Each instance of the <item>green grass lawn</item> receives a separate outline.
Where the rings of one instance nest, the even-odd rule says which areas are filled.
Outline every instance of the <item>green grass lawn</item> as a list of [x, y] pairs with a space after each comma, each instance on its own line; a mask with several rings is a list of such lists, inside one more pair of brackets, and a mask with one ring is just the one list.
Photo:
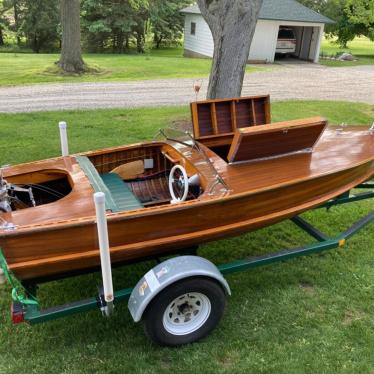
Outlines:
[[[61, 75], [54, 63], [59, 59], [59, 54], [6, 53], [0, 53], [0, 86], [27, 84], [48, 83], [92, 82], [103, 82], [177, 78], [195, 78], [208, 76], [211, 65], [211, 59], [196, 59], [183, 57], [183, 48], [166, 48], [158, 50], [153, 50], [143, 55], [134, 54], [126, 55], [100, 54], [84, 54], [85, 62], [94, 70], [81, 76]], [[355, 62], [343, 62], [327, 60], [321, 60], [321, 64], [332, 66], [350, 66], [366, 64], [374, 64], [374, 43], [365, 38], [357, 38], [349, 44], [348, 51], [353, 53], [359, 60]], [[331, 41], [324, 40], [321, 50], [325, 53], [333, 54], [344, 51]], [[248, 66], [247, 72], [265, 69], [260, 67]]]
[[321, 59], [320, 63], [324, 65], [337, 67], [344, 66], [369, 65], [374, 65], [374, 43], [365, 37], [355, 38], [352, 42], [348, 42], [348, 48], [342, 49], [332, 40], [324, 39], [321, 47], [321, 51], [325, 54], [332, 55], [339, 53], [347, 52], [353, 54], [359, 61], [348, 62], [350, 61], [341, 61], [327, 60]]
[[[98, 72], [85, 74], [81, 76], [66, 76], [60, 74], [56, 74], [57, 69], [54, 63], [58, 60], [59, 54], [0, 53], [0, 86], [9, 85], [29, 84], [53, 82], [53, 83], [74, 82], [100, 82], [140, 80], [205, 77], [209, 75], [211, 64], [211, 59], [196, 59], [183, 57], [183, 49], [179, 48], [174, 49], [167, 49], [153, 50], [149, 53], [142, 55], [135, 54], [127, 55], [99, 54], [88, 54], [84, 55], [84, 60], [91, 68], [98, 69]], [[253, 71], [259, 68], [248, 67], [247, 72]]]
[[[133, 323], [125, 305], [119, 305], [114, 316], [105, 320], [98, 311], [83, 314], [32, 327], [27, 325], [12, 326], [9, 317], [10, 290], [8, 286], [0, 288], [0, 373], [167, 373], [172, 372], [197, 373], [373, 373], [374, 361], [374, 232], [372, 224], [350, 241], [347, 247], [324, 254], [297, 259], [284, 263], [228, 276], [233, 295], [229, 298], [226, 313], [218, 329], [210, 336], [199, 343], [176, 349], [161, 348], [150, 343], [143, 334], [142, 325]], [[0, 164], [21, 162], [59, 155], [58, 120], [66, 120], [69, 124], [70, 147], [73, 152], [138, 141], [152, 138], [158, 128], [178, 125], [189, 119], [188, 108], [173, 107], [157, 109], [78, 111], [7, 115], [0, 113]], [[204, 245], [198, 253], [217, 263], [306, 244], [311, 240], [288, 221], [262, 230], [235, 238]], [[273, 103], [273, 121], [277, 121], [315, 115], [323, 115], [336, 124], [343, 122], [369, 125], [374, 119], [374, 107], [363, 104], [324, 102], [290, 102]], [[97, 275], [87, 275], [40, 286], [40, 299], [43, 305], [48, 306], [95, 295], [101, 277]], [[305, 216], [322, 230], [332, 234], [344, 229], [352, 222], [373, 209], [372, 202], [362, 202], [354, 206], [334, 208], [329, 212], [321, 211], [308, 212]], [[115, 288], [133, 285], [154, 263], [145, 263], [114, 270]]]

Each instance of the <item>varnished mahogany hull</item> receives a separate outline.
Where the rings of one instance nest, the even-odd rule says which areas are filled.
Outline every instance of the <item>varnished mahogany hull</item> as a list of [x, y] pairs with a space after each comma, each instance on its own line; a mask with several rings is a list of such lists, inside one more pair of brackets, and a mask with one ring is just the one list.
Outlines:
[[[302, 181], [293, 181], [288, 184], [251, 193], [233, 194], [212, 199], [183, 203], [177, 206], [171, 205], [156, 209], [135, 211], [128, 214], [112, 214], [108, 216], [108, 222], [112, 263], [125, 262], [180, 249], [229, 236], [237, 235], [264, 227], [286, 219], [318, 205], [347, 191], [370, 178], [374, 175], [373, 161], [371, 160], [351, 168]], [[55, 275], [61, 275], [74, 271], [97, 267], [100, 263], [96, 227], [93, 219], [84, 219], [79, 222], [36, 228], [31, 232], [20, 232], [4, 236], [0, 241], [10, 268], [19, 279], [27, 280]]]

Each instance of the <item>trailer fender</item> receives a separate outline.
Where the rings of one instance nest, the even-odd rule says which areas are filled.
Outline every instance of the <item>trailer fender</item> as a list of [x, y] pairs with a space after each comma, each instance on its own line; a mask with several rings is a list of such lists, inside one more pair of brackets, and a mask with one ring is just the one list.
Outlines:
[[215, 265], [206, 259], [196, 256], [181, 256], [164, 261], [157, 265], [141, 278], [133, 290], [129, 299], [128, 306], [132, 317], [135, 322], [139, 322], [142, 318], [144, 312], [151, 301], [164, 289], [170, 285], [182, 279], [199, 276], [212, 278], [219, 283], [229, 296], [231, 293], [231, 289], [221, 273]]

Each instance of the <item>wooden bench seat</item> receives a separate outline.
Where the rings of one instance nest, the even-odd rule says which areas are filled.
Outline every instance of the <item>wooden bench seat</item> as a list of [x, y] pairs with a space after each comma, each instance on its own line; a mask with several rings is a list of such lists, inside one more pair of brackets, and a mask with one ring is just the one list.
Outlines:
[[101, 178], [110, 192], [113, 199], [117, 207], [117, 211], [126, 211], [143, 208], [143, 205], [133, 193], [126, 183], [115, 173], [107, 173], [105, 174], [101, 174]]
[[95, 192], [104, 192], [106, 199], [106, 209], [115, 212], [119, 212], [142, 208], [143, 206], [124, 181], [115, 173], [111, 173], [99, 174], [95, 167], [91, 162], [87, 156], [76, 156], [77, 161], [84, 172]]

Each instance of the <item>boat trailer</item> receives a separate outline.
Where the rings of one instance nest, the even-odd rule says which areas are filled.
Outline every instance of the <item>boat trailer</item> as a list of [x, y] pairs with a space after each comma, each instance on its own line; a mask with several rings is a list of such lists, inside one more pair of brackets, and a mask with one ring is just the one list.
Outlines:
[[[317, 241], [317, 243], [256, 257], [234, 261], [216, 266], [209, 261], [199, 256], [179, 255], [162, 262], [157, 258], [158, 264], [140, 279], [136, 286], [113, 291], [109, 247], [106, 229], [105, 209], [102, 196], [97, 207], [98, 226], [103, 284], [103, 289], [94, 297], [42, 310], [37, 298], [38, 281], [19, 282], [8, 269], [6, 261], [0, 248], [0, 276], [8, 281], [12, 288], [11, 314], [13, 323], [26, 322], [30, 324], [36, 324], [79, 313], [100, 309], [104, 315], [108, 316], [112, 314], [116, 304], [127, 301], [130, 312], [135, 322], [145, 319], [147, 333], [158, 343], [166, 345], [178, 345], [193, 342], [208, 334], [218, 323], [223, 313], [224, 302], [223, 298], [230, 294], [230, 288], [223, 275], [229, 274], [333, 249], [344, 247], [347, 240], [371, 223], [374, 219], [374, 210], [340, 234], [334, 237], [328, 236], [299, 216], [292, 217], [291, 221]], [[333, 207], [374, 198], [374, 180], [356, 186], [360, 190], [357, 194], [352, 190], [316, 208], [317, 209], [325, 208], [329, 210]], [[207, 298], [203, 292], [191, 292], [197, 285], [216, 295], [211, 299]], [[159, 314], [165, 331], [161, 338], [158, 332], [161, 326], [156, 323]], [[164, 303], [168, 295], [172, 295], [177, 292], [172, 298], [173, 302]], [[211, 314], [213, 319], [209, 327], [205, 326]], [[100, 219], [100, 203], [103, 213]]]

